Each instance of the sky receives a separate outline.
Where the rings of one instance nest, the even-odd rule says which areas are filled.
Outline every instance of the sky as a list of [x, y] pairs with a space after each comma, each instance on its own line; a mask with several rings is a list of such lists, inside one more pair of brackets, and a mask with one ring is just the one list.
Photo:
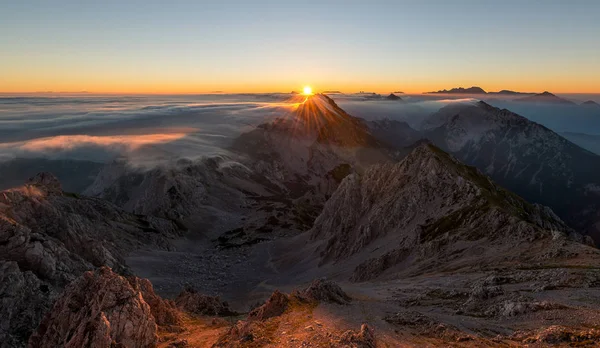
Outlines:
[[0, 0], [0, 92], [54, 92], [135, 93], [286, 92], [311, 85], [315, 91], [331, 90], [418, 93], [461, 86], [479, 86], [490, 91], [505, 89], [533, 92], [548, 90], [557, 93], [600, 93], [600, 0], [493, 1], [481, 0], [429, 1], [311, 1], [226, 1], [126, 1], [34, 0], [22, 1]]

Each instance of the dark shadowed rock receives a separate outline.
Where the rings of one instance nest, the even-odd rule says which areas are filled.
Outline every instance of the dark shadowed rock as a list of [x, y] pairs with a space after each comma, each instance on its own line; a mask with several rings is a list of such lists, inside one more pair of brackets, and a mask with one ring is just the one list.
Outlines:
[[55, 296], [47, 283], [43, 282], [30, 271], [22, 272], [19, 268], [16, 262], [8, 261], [10, 262], [0, 261], [0, 347], [7, 348], [22, 347], [27, 340], [32, 330], [41, 320], [52, 304], [53, 297]]

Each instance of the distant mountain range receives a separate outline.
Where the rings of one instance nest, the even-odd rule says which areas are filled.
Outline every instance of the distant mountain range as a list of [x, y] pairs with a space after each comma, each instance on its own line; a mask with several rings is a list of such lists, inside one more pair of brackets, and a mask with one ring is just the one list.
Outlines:
[[559, 97], [549, 92], [545, 91], [545, 92], [526, 97], [514, 100], [520, 102], [537, 103], [559, 104], [570, 105], [575, 105], [575, 103], [571, 101]]
[[532, 95], [536, 93], [524, 92], [520, 92], [509, 90], [503, 90], [496, 92], [487, 92], [480, 87], [474, 86], [473, 87], [467, 88], [460, 87], [447, 90], [446, 89], [432, 92], [426, 92], [429, 94], [480, 94], [503, 95], [510, 96], [521, 95]]
[[581, 104], [587, 106], [600, 107], [600, 104], [597, 103], [591, 100], [589, 100], [584, 102]]
[[472, 86], [474, 87], [466, 88], [461, 87], [455, 88], [453, 88], [449, 90], [443, 89], [445, 90], [440, 90], [432, 92], [426, 92], [429, 94], [486, 94], [487, 92], [481, 88], [480, 87]]
[[[531, 202], [535, 202], [549, 206], [562, 218], [580, 231], [586, 231], [600, 242], [600, 219], [597, 215], [600, 211], [600, 180], [595, 173], [600, 172], [600, 157], [574, 144], [558, 134], [543, 126], [505, 109], [499, 109], [481, 101], [474, 104], [455, 104], [444, 107], [424, 121], [420, 136], [428, 139], [445, 151], [449, 152], [468, 165], [473, 165], [505, 187], [520, 195]], [[397, 136], [408, 134], [405, 126]], [[393, 138], [390, 133], [386, 138]]]

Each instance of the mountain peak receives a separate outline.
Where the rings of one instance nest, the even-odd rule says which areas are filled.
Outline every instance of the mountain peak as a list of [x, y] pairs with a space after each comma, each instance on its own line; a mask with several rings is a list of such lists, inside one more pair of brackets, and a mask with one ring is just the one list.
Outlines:
[[570, 105], [574, 104], [573, 102], [563, 98], [559, 97], [554, 94], [547, 91], [543, 91], [545, 92], [540, 93], [530, 96], [514, 100], [516, 101], [523, 102], [539, 103], [562, 104], [570, 104]]
[[49, 193], [53, 193], [58, 194], [62, 192], [62, 187], [60, 182], [56, 176], [51, 173], [47, 172], [41, 172], [30, 178], [27, 182], [28, 185], [30, 185], [42, 188]]
[[393, 93], [390, 93], [386, 98], [386, 99], [391, 100], [402, 100], [401, 97], [398, 96]]
[[583, 102], [582, 105], [591, 106], [600, 106], [597, 102], [590, 100]]
[[[517, 242], [517, 236], [533, 239], [551, 235], [541, 230], [554, 229], [567, 232], [564, 223], [542, 209], [528, 203], [516, 195], [498, 186], [488, 177], [475, 168], [463, 164], [452, 156], [430, 143], [422, 143], [400, 162], [375, 165], [361, 174], [352, 174], [343, 181], [323, 209], [322, 214], [316, 219], [311, 232], [311, 240], [323, 242], [319, 250], [322, 265], [331, 261], [335, 262], [361, 254], [360, 258], [381, 253], [383, 259], [357, 267], [352, 279], [360, 281], [378, 274], [371, 274], [369, 266], [376, 267], [378, 272], [410, 258], [410, 254], [421, 248], [427, 248], [427, 243], [453, 243], [458, 240], [497, 240], [508, 249]], [[486, 230], [478, 228], [484, 221], [499, 228]], [[376, 254], [370, 251], [380, 249]]]
[[457, 87], [459, 88], [453, 88], [449, 90], [443, 89], [445, 90], [440, 90], [436, 92], [429, 92], [427, 93], [438, 94], [487, 94], [487, 92], [480, 87], [476, 86], [473, 86], [469, 88]]

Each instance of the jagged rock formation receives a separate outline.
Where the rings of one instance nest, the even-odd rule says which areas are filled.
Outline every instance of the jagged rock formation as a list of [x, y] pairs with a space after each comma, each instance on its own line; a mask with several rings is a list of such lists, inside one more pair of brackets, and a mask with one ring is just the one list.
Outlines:
[[[268, 224], [277, 220], [290, 233], [310, 227], [325, 200], [337, 187], [342, 178], [351, 172], [364, 170], [369, 164], [389, 161], [394, 153], [388, 146], [375, 138], [363, 120], [350, 116], [325, 95], [296, 96], [298, 103], [293, 105], [287, 114], [238, 137], [230, 147], [231, 154], [193, 161], [181, 159], [168, 168], [162, 167], [146, 170], [130, 168], [125, 161], [118, 161], [106, 167], [85, 193], [92, 196], [104, 198], [134, 213], [170, 218], [181, 222], [192, 229], [191, 233], [203, 235], [218, 241], [225, 248], [255, 243], [269, 238], [263, 230], [275, 230]], [[258, 212], [263, 209], [273, 209], [271, 202], [279, 202], [283, 211], [280, 217]], [[241, 222], [241, 218], [250, 216], [253, 222]]]
[[276, 290], [266, 302], [261, 306], [251, 311], [248, 315], [248, 320], [258, 320], [263, 321], [270, 318], [283, 314], [287, 308], [290, 302], [289, 296]]
[[494, 264], [498, 262], [524, 260], [533, 256], [528, 254], [526, 246], [541, 240], [551, 240], [554, 234], [581, 239], [547, 208], [529, 204], [517, 196], [495, 185], [490, 179], [471, 167], [467, 167], [433, 145], [423, 143], [399, 163], [374, 166], [362, 175], [349, 175], [328, 202], [309, 233], [313, 242], [317, 244], [321, 264], [340, 261], [348, 258], [361, 259], [368, 255], [368, 259], [357, 266], [351, 278], [355, 281], [363, 281], [377, 277], [390, 268], [422, 272], [435, 266], [437, 271], [475, 264]]
[[[7, 313], [0, 329], [1, 342], [12, 342], [10, 346], [20, 346], [38, 324], [42, 313], [49, 308], [52, 302], [64, 287], [82, 273], [96, 266], [108, 265], [123, 272], [128, 272], [122, 257], [128, 252], [145, 245], [166, 249], [170, 248], [169, 240], [180, 234], [177, 226], [171, 221], [127, 213], [110, 203], [63, 192], [57, 179], [49, 173], [41, 173], [29, 181], [25, 186], [0, 192], [0, 261], [3, 265], [0, 277], [4, 277], [9, 285], [0, 292], [0, 299], [6, 305], [2, 307]], [[18, 293], [14, 293], [15, 289], [20, 289]]]
[[[105, 201], [62, 192], [59, 182], [51, 173], [40, 173], [23, 187], [3, 191], [0, 196], [0, 213], [8, 225], [12, 226], [13, 231], [22, 231], [29, 230], [35, 233], [44, 235], [56, 243], [62, 243], [66, 249], [95, 266], [107, 265], [114, 268], [122, 267], [123, 263], [122, 258], [123, 254], [143, 245], [150, 245], [163, 249], [170, 249], [170, 238], [179, 236], [181, 232], [177, 225], [171, 221], [148, 216], [133, 215]], [[40, 265], [52, 268], [53, 260]], [[41, 248], [40, 243], [34, 240], [33, 248]], [[49, 277], [54, 270], [50, 269], [44, 274]]]
[[360, 330], [357, 334], [351, 330], [345, 332], [341, 337], [339, 341], [339, 344], [349, 347], [358, 348], [376, 348], [376, 344], [375, 337], [373, 330], [366, 324], [362, 324]]
[[439, 147], [449, 152], [468, 165], [474, 165], [501, 185], [515, 192], [529, 201], [549, 206], [564, 220], [580, 231], [590, 233], [598, 242], [600, 233], [594, 226], [598, 220], [596, 214], [600, 209], [600, 179], [594, 174], [600, 170], [600, 156], [583, 149], [543, 126], [533, 122], [508, 110], [495, 108], [483, 102], [471, 105], [459, 104], [442, 108], [425, 122], [423, 136], [431, 140]]
[[[183, 159], [179, 160], [170, 168], [156, 167], [151, 169], [131, 168], [124, 160], [118, 160], [106, 166], [97, 177], [95, 181], [84, 193], [88, 195], [105, 199], [133, 213], [163, 217], [175, 220], [181, 220], [193, 214], [200, 215], [204, 217], [215, 211], [236, 211], [243, 197], [242, 193], [235, 189], [235, 185], [228, 186], [236, 180], [249, 180], [252, 174], [242, 165], [230, 158], [220, 157], [215, 157], [197, 161]], [[252, 192], [251, 184], [242, 186]]]
[[[372, 135], [367, 125], [363, 120], [350, 116], [331, 99], [324, 95], [315, 95], [298, 104], [297, 108], [288, 115], [275, 120], [239, 137], [233, 145], [234, 149], [249, 155], [257, 163], [253, 166], [258, 172], [274, 181], [285, 183], [301, 183], [305, 186], [318, 186], [325, 174], [341, 164], [347, 164], [359, 171], [369, 165], [390, 159], [389, 149]], [[306, 188], [298, 193], [303, 194]]]
[[118, 345], [129, 347], [153, 347], [157, 340], [157, 326], [150, 307], [145, 301], [141, 292], [133, 288], [127, 279], [114, 273], [106, 266], [94, 272], [87, 272], [68, 287], [61, 297], [57, 300], [52, 309], [42, 322], [36, 332], [29, 341], [29, 346], [33, 348], [54, 347], [111, 347]]
[[175, 300], [175, 303], [180, 310], [199, 315], [218, 315], [223, 316], [236, 314], [229, 308], [227, 303], [222, 301], [217, 297], [204, 295], [198, 292], [190, 286], [186, 286], [183, 291], [179, 294]]
[[31, 271], [22, 272], [16, 262], [11, 262], [0, 261], [0, 347], [10, 348], [23, 346], [29, 337], [32, 331], [39, 323], [52, 304], [53, 297], [56, 296], [49, 284], [41, 280]]
[[347, 304], [352, 301], [351, 297], [345, 293], [339, 285], [335, 282], [323, 279], [316, 279], [308, 287], [301, 291], [293, 294], [296, 296], [306, 299], [319, 302], [326, 302], [340, 304]]
[[[329, 346], [336, 347], [373, 348], [377, 346], [374, 331], [369, 325], [363, 324], [358, 332], [349, 329], [339, 335], [319, 321], [315, 322], [316, 327], [309, 325], [302, 330], [302, 324], [312, 317], [311, 312], [321, 302], [328, 302], [338, 304], [350, 304], [351, 298], [334, 282], [322, 280], [315, 280], [306, 288], [300, 291], [295, 291], [288, 295], [277, 290], [276, 289], [263, 305], [251, 311], [245, 321], [240, 320], [218, 339], [214, 347], [265, 346], [270, 345], [280, 346], [286, 344], [292, 346]], [[297, 330], [302, 331], [293, 333], [291, 337], [284, 337], [290, 334], [289, 330]], [[273, 334], [280, 331], [281, 335]]]
[[145, 301], [150, 307], [151, 314], [154, 318], [157, 325], [161, 326], [174, 328], [182, 325], [182, 321], [181, 314], [177, 307], [176, 302], [162, 298], [155, 293], [152, 283], [147, 279], [143, 279], [133, 276], [129, 276], [127, 279], [134, 290], [140, 293]]

